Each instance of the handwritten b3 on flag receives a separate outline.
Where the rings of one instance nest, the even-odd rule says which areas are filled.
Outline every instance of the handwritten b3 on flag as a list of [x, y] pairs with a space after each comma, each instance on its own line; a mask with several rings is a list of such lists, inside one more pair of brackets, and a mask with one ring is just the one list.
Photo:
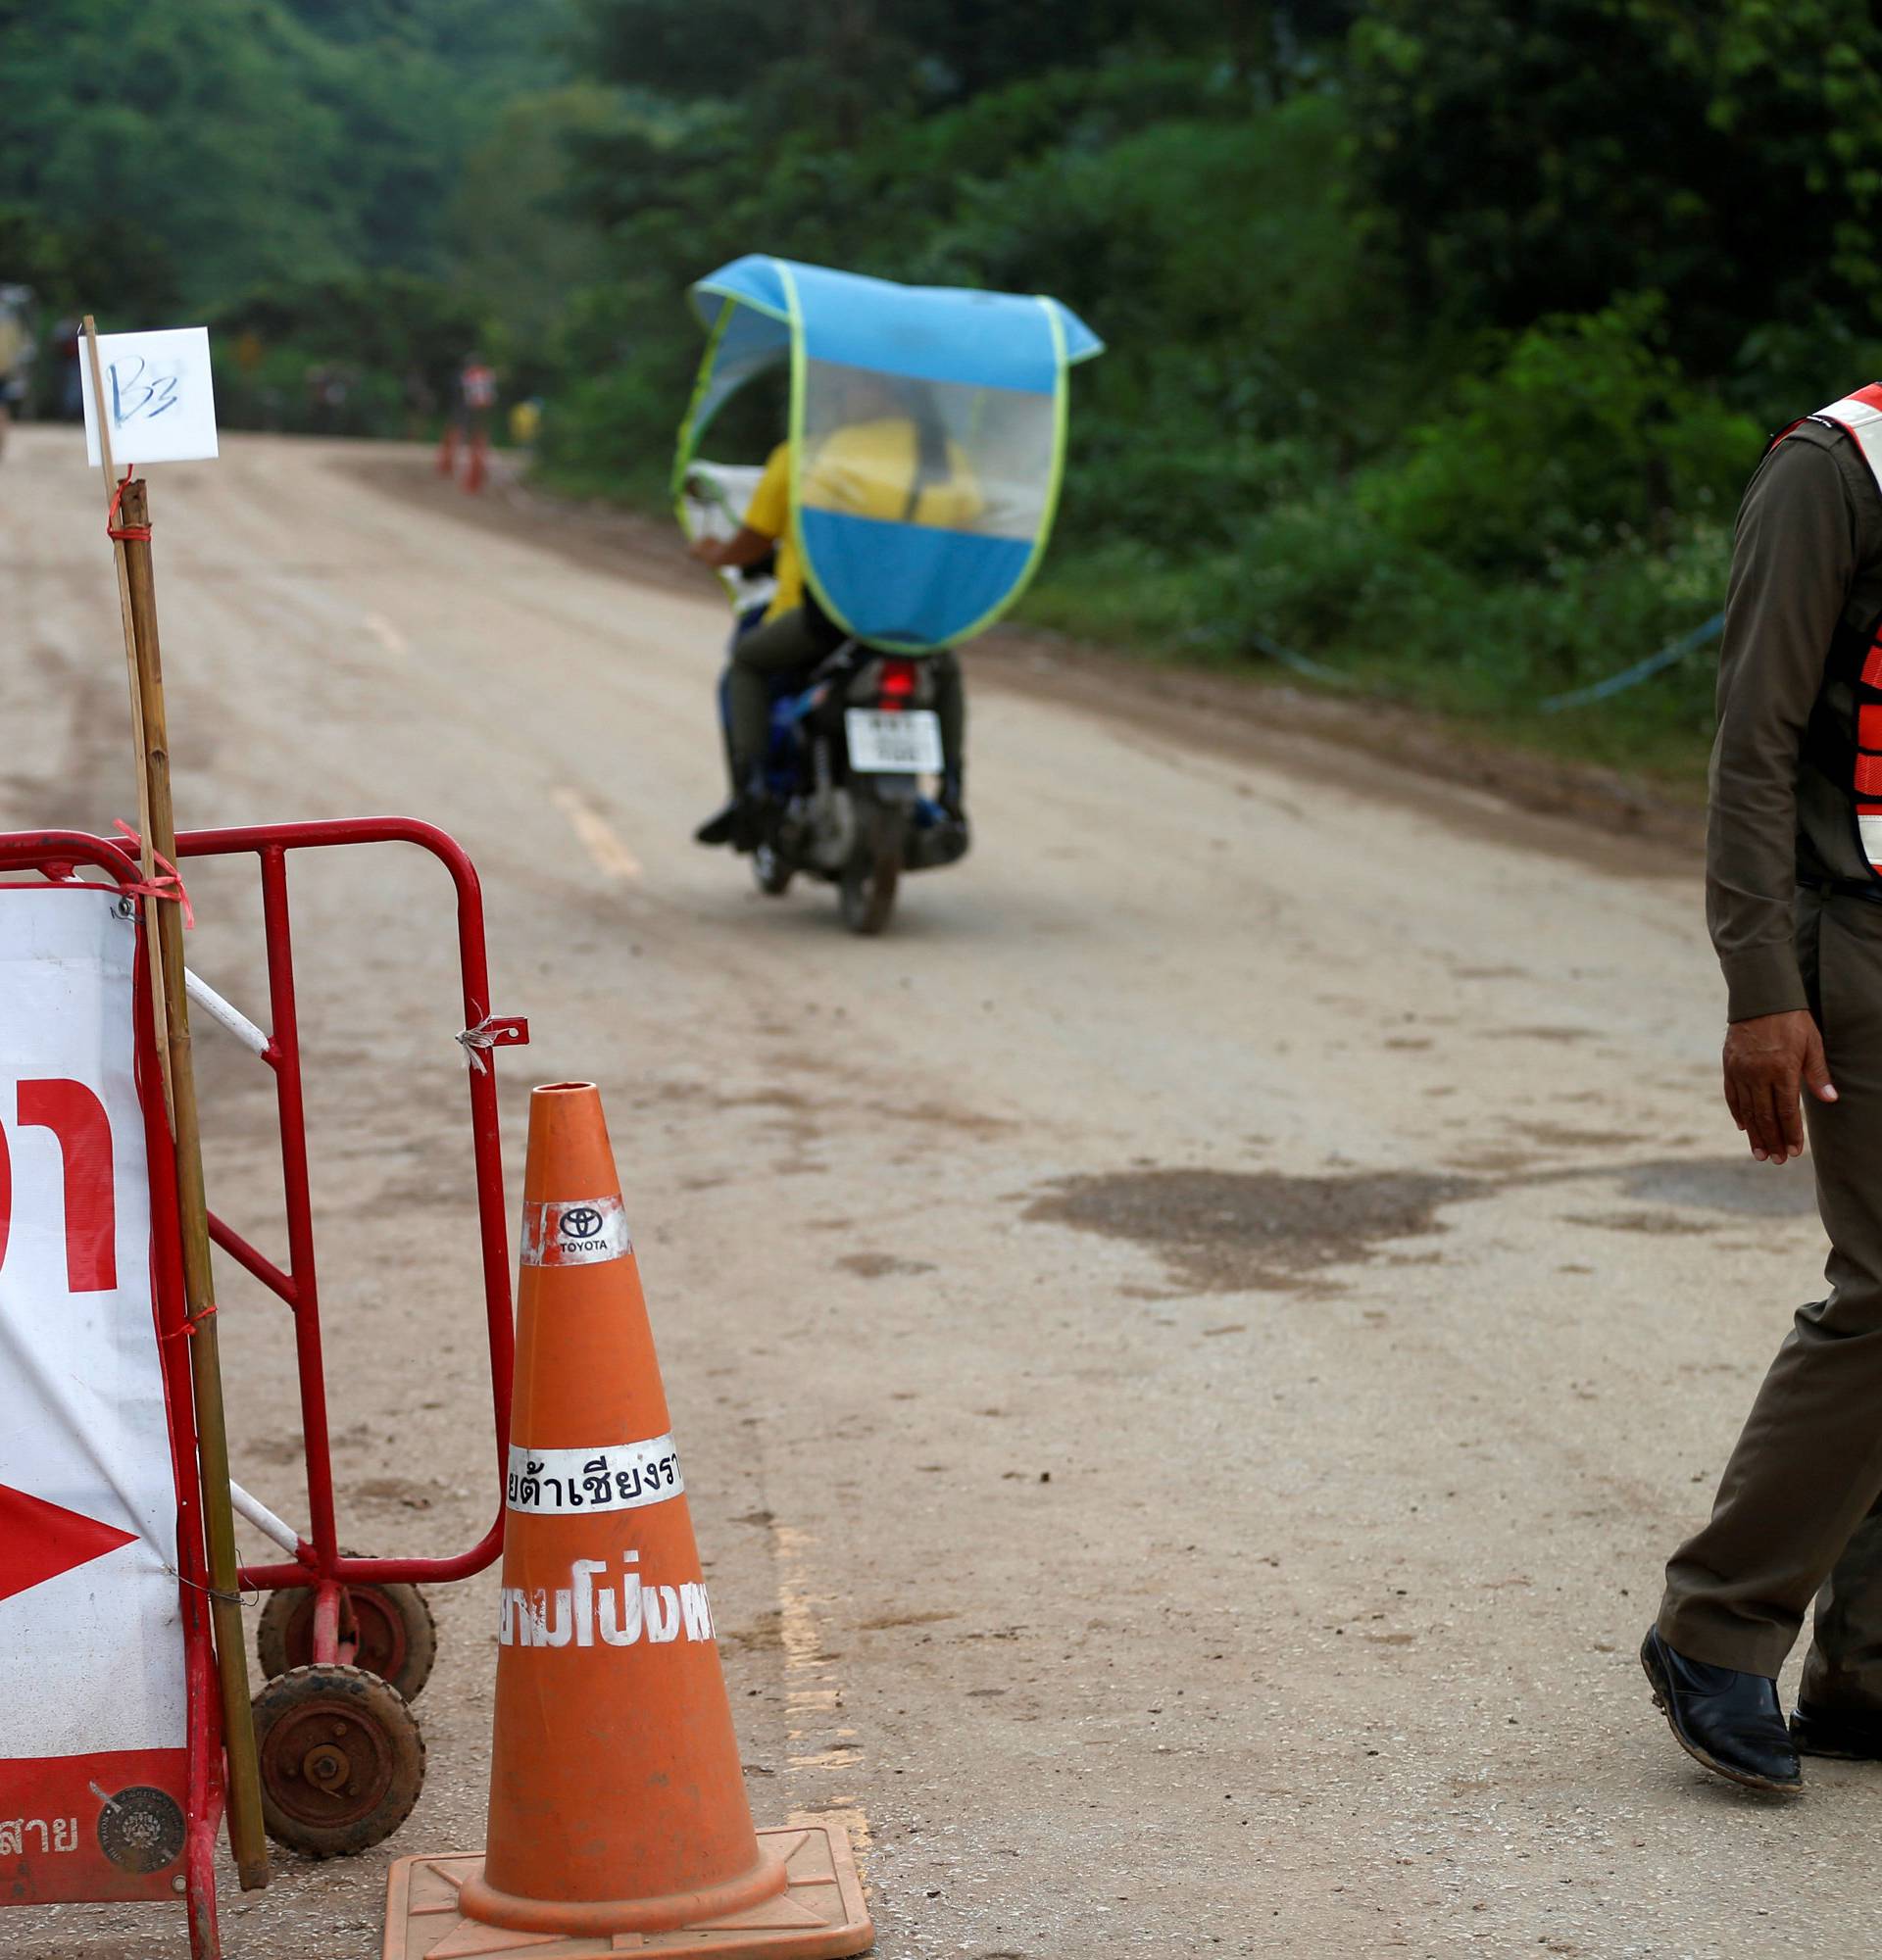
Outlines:
[[[166, 462], [212, 459], [219, 455], [207, 326], [99, 336], [97, 341], [103, 384], [105, 419], [113, 461], [120, 467]], [[95, 466], [102, 464], [98, 412], [88, 360], [80, 359], [88, 461]]]

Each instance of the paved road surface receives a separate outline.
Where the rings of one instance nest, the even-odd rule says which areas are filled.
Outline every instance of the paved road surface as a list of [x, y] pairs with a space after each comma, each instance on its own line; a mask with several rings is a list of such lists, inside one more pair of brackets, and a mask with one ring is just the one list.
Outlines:
[[[1687, 867], [1319, 752], [1170, 716], [1156, 678], [1095, 705], [993, 654], [971, 662], [976, 853], [961, 870], [914, 881], [884, 941], [848, 938], [822, 891], [771, 903], [687, 835], [718, 789], [708, 691], [722, 618], [713, 600], [461, 519], [409, 457], [366, 470], [347, 448], [234, 439], [221, 464], [161, 471], [154, 500], [180, 808], [189, 823], [408, 810], [444, 824], [475, 855], [489, 890], [498, 1009], [530, 1016], [536, 1046], [502, 1061], [514, 1146], [528, 1081], [592, 1075], [606, 1094], [718, 1613], [755, 1812], [840, 1814], [864, 1837], [883, 1956], [1517, 1954], [1744, 1956], [1872, 1952], [1882, 1772], [1818, 1765], [1799, 1806], [1746, 1800], [1686, 1765], [1652, 1713], [1633, 1655], [1667, 1546], [1701, 1512], [1753, 1384], [1820, 1260], [1805, 1176], [1744, 1163], [1713, 1098], [1716, 986]], [[443, 881], [413, 855], [387, 851], [306, 874], [297, 893], [347, 1539], [371, 1549], [439, 1551], [471, 1542], [492, 1508]], [[0, 471], [0, 822], [108, 824], [131, 813], [117, 617], [92, 475], [67, 433], [25, 429]], [[392, 1851], [479, 1844], [495, 1618], [490, 1575], [437, 1594], [443, 1656], [424, 1701], [432, 1773], [419, 1812], [383, 1854], [323, 1868], [283, 1856], [267, 1893], [224, 1901], [238, 1960], [369, 1960]], [[223, 1315], [239, 1476], [296, 1515], [298, 1444], [283, 1315], [231, 1272]], [[268, 1084], [214, 1031], [204, 1034], [214, 1198], [274, 1244]], [[69, 1910], [6, 1918], [11, 1960], [170, 1960], [186, 1952], [179, 1918]], [[253, 902], [239, 878], [203, 874], [193, 959], [215, 986], [260, 1009]]]

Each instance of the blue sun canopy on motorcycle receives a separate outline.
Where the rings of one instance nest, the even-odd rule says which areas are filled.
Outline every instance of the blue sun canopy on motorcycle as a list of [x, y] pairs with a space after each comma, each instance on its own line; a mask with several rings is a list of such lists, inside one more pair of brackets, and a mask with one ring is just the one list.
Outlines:
[[1042, 556], [1055, 513], [1064, 463], [1068, 367], [1102, 353], [1102, 342], [1055, 299], [956, 288], [922, 288], [750, 254], [694, 284], [691, 298], [711, 337], [679, 447], [676, 482], [683, 479], [717, 412], [746, 381], [789, 363], [793, 517], [809, 589], [837, 626], [873, 645], [917, 652], [957, 643], [991, 625], [1021, 592]]

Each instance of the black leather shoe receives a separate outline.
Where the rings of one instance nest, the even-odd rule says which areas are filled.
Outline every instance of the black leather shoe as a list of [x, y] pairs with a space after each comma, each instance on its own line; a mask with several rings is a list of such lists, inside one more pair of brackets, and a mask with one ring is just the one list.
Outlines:
[[1789, 1732], [1799, 1753], [1857, 1761], [1882, 1761], [1882, 1714], [1872, 1710], [1839, 1709], [1812, 1705], [1800, 1699], [1790, 1719]]
[[711, 846], [729, 844], [739, 853], [748, 853], [769, 838], [780, 813], [762, 773], [754, 771], [743, 789], [694, 832], [696, 842]]
[[744, 804], [744, 799], [734, 798], [697, 828], [694, 834], [695, 840], [702, 845], [715, 846], [730, 843], [739, 829]]
[[1648, 1632], [1641, 1650], [1642, 1665], [1653, 1689], [1656, 1704], [1665, 1712], [1676, 1741], [1705, 1767], [1743, 1787], [1771, 1793], [1796, 1793], [1803, 1786], [1798, 1750], [1785, 1724], [1773, 1679], [1688, 1659], [1665, 1642], [1655, 1627]]
[[765, 824], [765, 799], [751, 789], [709, 817], [692, 834], [692, 840], [699, 845], [737, 845], [738, 851], [749, 851], [757, 842]]

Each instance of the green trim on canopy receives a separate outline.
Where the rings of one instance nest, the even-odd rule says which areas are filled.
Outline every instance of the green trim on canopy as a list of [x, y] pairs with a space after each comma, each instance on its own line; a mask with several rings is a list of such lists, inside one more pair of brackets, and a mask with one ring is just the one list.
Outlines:
[[[1050, 296], [992, 293], [970, 288], [917, 288], [762, 255], [747, 255], [694, 284], [691, 300], [710, 336], [677, 441], [673, 482], [677, 500], [704, 434], [722, 403], [753, 377], [789, 362], [790, 519], [808, 592], [841, 631], [867, 643], [916, 651], [954, 645], [986, 629], [1018, 599], [1041, 564], [1063, 491], [1068, 419], [1068, 368], [1101, 352], [1103, 345], [1079, 318]], [[904, 413], [919, 430], [924, 459], [938, 440], [960, 461], [944, 481], [918, 472], [911, 482], [959, 491], [954, 520], [915, 521], [916, 488], [899, 518], [884, 512], [867, 466], [842, 506], [804, 510], [813, 389], [819, 450], [846, 427]], [[843, 415], [845, 375], [873, 376], [907, 401], [908, 408]]]
[[[1006, 597], [994, 608], [942, 644], [957, 645], [987, 629], [1022, 597], [1041, 564], [1055, 521], [1063, 484], [1068, 425], [1068, 362], [1065, 355], [1065, 339], [1057, 303], [1043, 296], [1036, 296], [1045, 310], [1060, 358], [1057, 381], [1054, 393], [1054, 448], [1052, 471], [1031, 554]], [[1079, 358], [1090, 358], [1103, 349], [1095, 347]]]

